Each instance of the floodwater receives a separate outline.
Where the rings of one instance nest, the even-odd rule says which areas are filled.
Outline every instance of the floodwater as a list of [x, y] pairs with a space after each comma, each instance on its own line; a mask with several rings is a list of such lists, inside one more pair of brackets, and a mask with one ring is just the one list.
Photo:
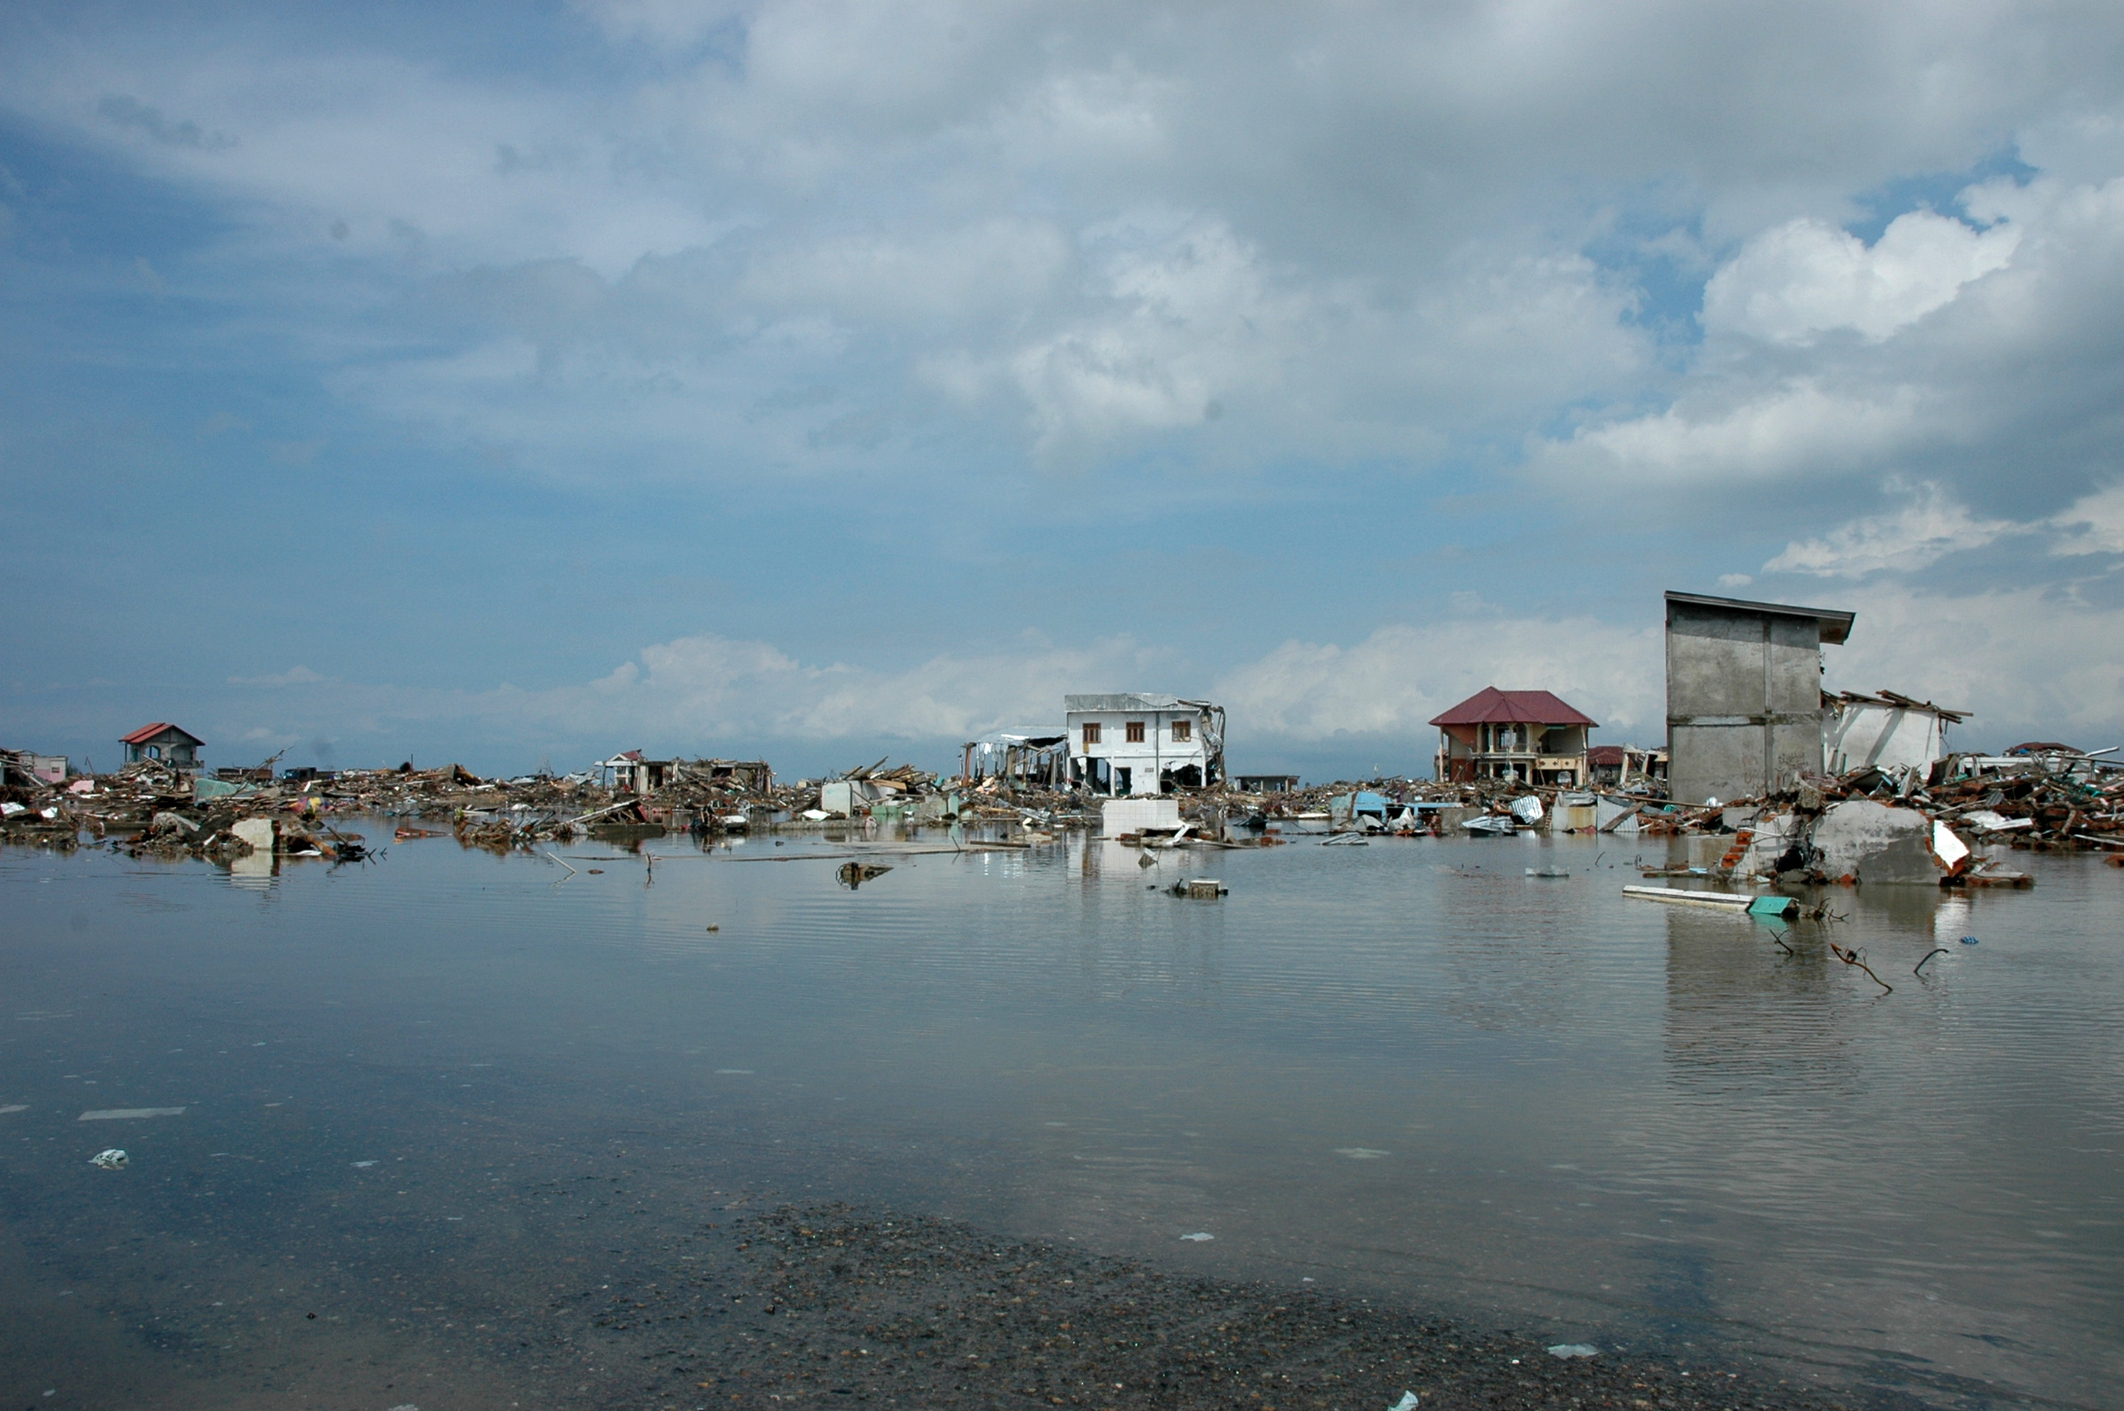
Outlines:
[[[772, 1195], [878, 1201], [1224, 1276], [1279, 1280], [1833, 1387], [1894, 1386], [1944, 1405], [2115, 1405], [2124, 1376], [2124, 926], [2124, 873], [2085, 859], [2016, 855], [2039, 882], [2032, 892], [1831, 891], [1841, 923], [1791, 927], [1624, 900], [1619, 889], [1662, 844], [1608, 839], [1374, 841], [1160, 857], [1077, 836], [1026, 851], [890, 855], [891, 872], [849, 891], [817, 838], [789, 835], [705, 853], [674, 837], [631, 851], [598, 843], [497, 859], [442, 838], [398, 844], [368, 867], [287, 864], [276, 874], [11, 849], [0, 855], [0, 1389], [16, 1405], [548, 1405], [577, 1389], [513, 1364], [512, 1303], [648, 1256], [704, 1200]], [[1220, 901], [1174, 899], [1160, 885], [1212, 873], [1230, 890]], [[1892, 993], [1828, 955], [1824, 937], [1860, 949]], [[123, 1171], [90, 1164], [106, 1146], [129, 1152]]]

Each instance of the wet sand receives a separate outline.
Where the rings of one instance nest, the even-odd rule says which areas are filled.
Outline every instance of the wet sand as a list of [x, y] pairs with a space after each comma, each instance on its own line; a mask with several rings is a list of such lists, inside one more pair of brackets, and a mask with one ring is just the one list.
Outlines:
[[783, 1408], [801, 1406], [1187, 1408], [1388, 1411], [1409, 1391], [1426, 1407], [1913, 1411], [1927, 1402], [1871, 1387], [1831, 1392], [1775, 1380], [1734, 1344], [1678, 1346], [1674, 1358], [1604, 1344], [1593, 1358], [1558, 1359], [1537, 1339], [1301, 1280], [1210, 1278], [1151, 1258], [1098, 1255], [1067, 1239], [1013, 1237], [870, 1198], [859, 1204], [801, 1194], [874, 1187], [878, 1168], [799, 1159], [811, 1178], [785, 1185], [730, 1182], [730, 1164], [702, 1153], [542, 1150], [533, 1133], [492, 1125], [464, 1140], [476, 1170], [440, 1148], [418, 1162], [368, 1163], [314, 1189], [288, 1188], [259, 1160], [230, 1163], [208, 1191], [183, 1178], [127, 1192], [155, 1163], [83, 1182], [90, 1201], [22, 1184], [0, 1202], [0, 1327], [0, 1403], [49, 1408], [135, 1404], [236, 1411], [300, 1405], [318, 1411], [542, 1411], [546, 1408]]
[[599, 1403], [760, 1408], [856, 1401], [915, 1407], [1320, 1408], [1385, 1411], [1413, 1392], [1423, 1407], [1548, 1408], [1915, 1408], [1923, 1403], [1883, 1392], [1833, 1398], [1719, 1367], [1625, 1356], [1555, 1357], [1534, 1339], [1485, 1331], [1304, 1288], [1218, 1281], [1157, 1271], [1138, 1262], [1090, 1255], [1066, 1244], [991, 1238], [964, 1224], [840, 1204], [794, 1205], [704, 1225], [662, 1270], [554, 1301], [545, 1352], [607, 1370], [594, 1389]]

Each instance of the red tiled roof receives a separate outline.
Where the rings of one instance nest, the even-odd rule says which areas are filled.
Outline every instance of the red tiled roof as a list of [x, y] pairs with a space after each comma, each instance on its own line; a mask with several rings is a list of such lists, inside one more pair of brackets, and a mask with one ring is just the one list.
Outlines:
[[1468, 725], [1486, 723], [1594, 726], [1598, 724], [1548, 691], [1501, 691], [1494, 687], [1486, 688], [1430, 721], [1433, 726]]
[[1625, 751], [1622, 745], [1600, 745], [1591, 747], [1588, 751], [1588, 763], [1596, 765], [1619, 765], [1625, 762]]
[[120, 738], [120, 744], [141, 744], [146, 743], [165, 732], [174, 730], [195, 744], [205, 743], [181, 728], [166, 722], [155, 722]]

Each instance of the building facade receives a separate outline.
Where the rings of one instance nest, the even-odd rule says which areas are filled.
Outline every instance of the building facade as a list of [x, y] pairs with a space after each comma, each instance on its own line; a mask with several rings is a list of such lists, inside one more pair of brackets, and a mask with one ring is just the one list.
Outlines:
[[639, 749], [624, 752], [597, 764], [596, 768], [605, 774], [614, 790], [644, 796], [652, 794], [663, 788], [669, 778], [674, 762], [669, 760], [648, 760]]
[[1431, 720], [1441, 733], [1435, 764], [1436, 778], [1445, 782], [1500, 780], [1581, 788], [1589, 783], [1589, 731], [1598, 724], [1548, 691], [1502, 691], [1492, 685]]
[[1666, 666], [1670, 796], [1677, 802], [1692, 804], [1760, 795], [1792, 788], [1803, 773], [1822, 773], [1824, 766], [1821, 646], [1846, 642], [1855, 616], [1849, 612], [1670, 592], [1666, 593]]
[[963, 745], [961, 778], [970, 784], [992, 779], [1012, 788], [1060, 789], [1067, 787], [1070, 733], [1064, 727], [1036, 726], [992, 732]]
[[1643, 748], [1625, 744], [1593, 746], [1588, 753], [1591, 784], [1598, 787], [1626, 788], [1634, 784], [1663, 783], [1667, 777], [1668, 755], [1664, 748]]
[[[0, 750], [0, 763], [4, 763], [9, 774], [21, 776], [25, 781], [63, 787], [67, 783], [69, 762], [67, 756], [47, 756], [25, 751], [21, 752]], [[12, 785], [16, 780], [10, 777], [7, 782]]]
[[125, 762], [129, 764], [151, 760], [163, 762], [181, 770], [191, 770], [199, 768], [198, 751], [205, 742], [173, 724], [158, 721], [120, 738], [125, 751]]
[[1947, 754], [1947, 727], [1968, 719], [1968, 712], [1952, 710], [1885, 690], [1873, 696], [1847, 692], [1824, 698], [1822, 717], [1826, 773], [1839, 774], [1869, 767], [1926, 771]]
[[1158, 796], [1182, 788], [1204, 788], [1224, 781], [1224, 709], [1209, 703], [1143, 693], [1065, 695], [1065, 728], [1072, 784], [1108, 796]]

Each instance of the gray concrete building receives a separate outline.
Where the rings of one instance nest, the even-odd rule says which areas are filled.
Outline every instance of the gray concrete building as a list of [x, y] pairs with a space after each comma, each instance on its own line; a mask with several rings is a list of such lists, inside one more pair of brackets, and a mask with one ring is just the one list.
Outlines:
[[1791, 787], [1802, 772], [1821, 773], [1824, 767], [1821, 645], [1845, 643], [1855, 616], [1850, 612], [1670, 592], [1666, 593], [1666, 662], [1670, 792], [1673, 800], [1691, 804], [1749, 796]]

